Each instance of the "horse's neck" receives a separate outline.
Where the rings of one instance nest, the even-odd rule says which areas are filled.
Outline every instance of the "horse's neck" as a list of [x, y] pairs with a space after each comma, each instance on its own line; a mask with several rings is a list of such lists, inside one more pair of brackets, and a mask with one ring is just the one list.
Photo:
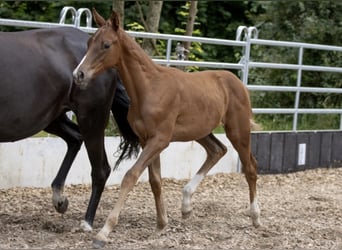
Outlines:
[[152, 60], [144, 51], [126, 32], [122, 30], [122, 46], [122, 53], [120, 62], [119, 67], [119, 72], [132, 103], [137, 102], [141, 97], [149, 88], [149, 79], [153, 78], [157, 71], [159, 66], [152, 61]]

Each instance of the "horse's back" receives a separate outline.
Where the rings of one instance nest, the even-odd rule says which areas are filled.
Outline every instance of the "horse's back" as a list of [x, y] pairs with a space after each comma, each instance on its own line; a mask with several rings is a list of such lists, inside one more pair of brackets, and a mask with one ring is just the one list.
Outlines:
[[246, 87], [236, 75], [229, 71], [225, 70], [210, 70], [195, 72], [184, 72], [174, 68], [165, 68], [165, 73], [160, 75], [157, 79], [162, 79], [166, 83], [165, 88], [167, 92], [171, 93], [172, 89], [182, 95], [184, 99], [201, 99], [205, 96], [209, 99], [214, 99], [221, 103], [225, 103], [227, 99], [235, 96], [239, 98], [248, 99], [248, 93]]
[[0, 53], [2, 60], [0, 60], [0, 65], [8, 65], [9, 68], [17, 64], [27, 64], [24, 66], [30, 66], [30, 61], [33, 68], [37, 66], [35, 63], [53, 63], [55, 60], [46, 60], [60, 57], [64, 59], [72, 58], [76, 55], [78, 61], [86, 50], [86, 42], [88, 38], [87, 34], [75, 28], [64, 27], [62, 28], [38, 29], [16, 32], [0, 32]]
[[[225, 120], [228, 113], [237, 112], [240, 110], [245, 110], [248, 117], [250, 112], [249, 96], [246, 88], [239, 78], [235, 76], [232, 72], [224, 70], [209, 70], [197, 72], [185, 72], [175, 69], [165, 68], [165, 74], [161, 74], [158, 78], [163, 79], [164, 87], [157, 96], [167, 96], [170, 98], [154, 98], [164, 107], [172, 108], [178, 112], [172, 112], [176, 115], [176, 125], [173, 138], [172, 140], [189, 140], [198, 139], [207, 135], [216, 127]], [[199, 118], [205, 122], [206, 126], [197, 126], [194, 122]], [[236, 108], [236, 111], [231, 111]]]
[[0, 115], [1, 122], [0, 129], [0, 141], [7, 141], [20, 139], [31, 135], [45, 128], [51, 121], [59, 116], [64, 108], [68, 101], [68, 96], [72, 83], [72, 70], [82, 57], [86, 50], [86, 42], [88, 38], [87, 34], [74, 28], [54, 28], [50, 29], [39, 29], [17, 32], [0, 32], [0, 104], [1, 102]]

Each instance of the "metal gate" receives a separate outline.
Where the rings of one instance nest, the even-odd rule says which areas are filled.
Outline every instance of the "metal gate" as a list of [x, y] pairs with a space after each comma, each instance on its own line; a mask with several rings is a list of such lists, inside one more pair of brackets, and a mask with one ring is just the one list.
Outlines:
[[[314, 88], [302, 86], [302, 72], [307, 71], [342, 73], [342, 67], [303, 65], [303, 56], [306, 50], [312, 49], [342, 53], [342, 47], [304, 43], [258, 39], [258, 30], [254, 27], [239, 26], [237, 30], [235, 40], [219, 39], [210, 38], [140, 32], [128, 32], [131, 36], [139, 38], [150, 38], [166, 40], [167, 44], [166, 54], [163, 59], [153, 59], [156, 63], [171, 66], [194, 66], [221, 69], [235, 69], [240, 70], [241, 79], [247, 86], [249, 90], [254, 91], [295, 92], [295, 100], [293, 108], [253, 108], [254, 114], [294, 114], [292, 131], [278, 132], [261, 132], [252, 134], [253, 150], [259, 163], [259, 173], [281, 173], [317, 167], [337, 167], [342, 166], [342, 108], [330, 109], [306, 108], [299, 108], [301, 93], [311, 92], [316, 93], [329, 93], [342, 94], [342, 88], [332, 88], [318, 87]], [[242, 57], [238, 63], [193, 61], [176, 60], [173, 55], [173, 44], [186, 41], [218, 45], [240, 47], [242, 52]], [[83, 8], [77, 10], [73, 7], [67, 6], [61, 10], [59, 23], [53, 23], [6, 19], [0, 18], [0, 25], [15, 26], [34, 28], [48, 28], [64, 26], [76, 27], [88, 33], [94, 33], [97, 29], [91, 27], [92, 15], [89, 9]], [[295, 70], [297, 74], [296, 86], [253, 85], [248, 83], [249, 77], [249, 71], [253, 68], [265, 68]], [[297, 64], [258, 62], [251, 60], [251, 49], [252, 45], [258, 45], [290, 47], [298, 49], [298, 60]], [[297, 131], [298, 114], [340, 114], [340, 128], [336, 131]], [[85, 14], [86, 26], [81, 26], [81, 19]], [[68, 14], [72, 24], [66, 24]]]

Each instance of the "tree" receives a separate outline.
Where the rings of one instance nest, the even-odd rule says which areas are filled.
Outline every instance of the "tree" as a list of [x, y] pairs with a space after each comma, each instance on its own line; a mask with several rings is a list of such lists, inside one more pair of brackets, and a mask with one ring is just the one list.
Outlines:
[[[178, 13], [184, 18], [186, 27], [185, 30], [181, 29], [178, 29], [178, 32], [187, 36], [192, 36], [194, 32], [195, 21], [198, 9], [197, 10], [198, 1], [187, 1], [186, 3], [181, 9]], [[178, 60], [188, 60], [190, 55], [190, 51], [200, 50], [200, 44], [198, 43], [193, 43], [195, 47], [191, 48], [191, 42], [187, 41], [183, 41], [185, 42], [178, 42], [176, 48], [176, 55]], [[179, 69], [184, 70], [187, 68], [188, 72], [194, 69], [197, 69], [197, 67], [192, 67], [178, 66]], [[190, 59], [195, 60], [194, 56], [190, 56], [193, 57]]]
[[[198, 9], [197, 10], [198, 1], [190, 1], [190, 5], [188, 19], [186, 27], [186, 30], [185, 35], [188, 36], [192, 36], [193, 31], [194, 29], [194, 25]], [[190, 46], [190, 42], [184, 42], [184, 46], [185, 50], [189, 50]], [[185, 54], [185, 58], [187, 61], [188, 57], [188, 53]]]
[[123, 0], [113, 0], [112, 10], [113, 10], [117, 13], [119, 14], [120, 19], [120, 23], [123, 28], [124, 26], [124, 7], [125, 1]]
[[[139, 13], [140, 18], [146, 32], [149, 32], [154, 33], [158, 32], [159, 24], [160, 17], [163, 3], [163, 1], [159, 1], [149, 0], [148, 3], [148, 7], [146, 13], [146, 15], [144, 15], [143, 9], [141, 6], [140, 1], [136, 1], [136, 3]], [[158, 54], [158, 52], [156, 49], [156, 43], [155, 39], [143, 39], [143, 43], [142, 46], [145, 51], [151, 56], [154, 52]]]

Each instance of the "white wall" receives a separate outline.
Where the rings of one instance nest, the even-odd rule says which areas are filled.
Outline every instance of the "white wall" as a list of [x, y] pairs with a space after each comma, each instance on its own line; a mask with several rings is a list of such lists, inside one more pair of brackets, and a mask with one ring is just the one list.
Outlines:
[[[57, 172], [66, 151], [66, 145], [62, 139], [51, 137], [43, 138], [30, 138], [16, 142], [10, 143], [0, 143], [0, 188], [21, 187], [49, 187]], [[161, 154], [162, 173], [162, 177], [181, 179], [188, 179], [194, 175], [205, 159], [206, 154], [203, 148], [197, 142], [174, 142]], [[67, 178], [66, 184], [86, 184], [91, 183], [90, 174], [90, 164], [83, 144], [81, 150], [78, 154]], [[209, 173], [210, 174], [221, 172], [236, 172], [238, 169], [238, 155], [224, 135], [218, 133], [217, 137], [228, 147], [228, 152], [216, 165]], [[118, 169], [111, 174], [107, 184], [119, 184], [129, 167], [133, 165], [135, 159], [122, 162]], [[119, 138], [113, 137], [106, 137], [105, 144], [109, 162], [112, 167], [116, 159], [114, 154], [119, 143]], [[140, 181], [148, 181], [146, 170], [140, 178]]]

